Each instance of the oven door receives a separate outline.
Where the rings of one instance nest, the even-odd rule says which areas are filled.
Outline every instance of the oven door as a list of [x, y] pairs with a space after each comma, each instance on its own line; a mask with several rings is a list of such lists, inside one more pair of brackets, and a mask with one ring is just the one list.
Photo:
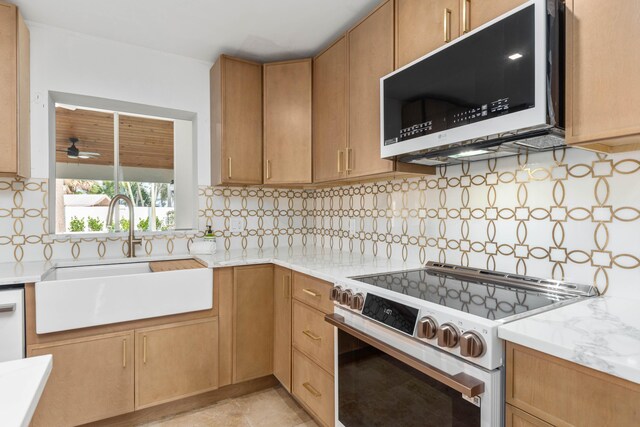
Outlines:
[[502, 387], [502, 370], [487, 371], [446, 353], [389, 329], [361, 316], [336, 307], [336, 314], [326, 316], [326, 320], [335, 326], [336, 425], [344, 427], [410, 427], [414, 426], [453, 427], [494, 427], [503, 425]]

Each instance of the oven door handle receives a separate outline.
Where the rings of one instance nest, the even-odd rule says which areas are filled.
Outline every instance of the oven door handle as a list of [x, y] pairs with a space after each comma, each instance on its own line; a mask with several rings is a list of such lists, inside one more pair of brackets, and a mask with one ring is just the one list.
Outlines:
[[470, 398], [480, 395], [484, 392], [484, 382], [468, 374], [462, 372], [454, 375], [449, 374], [414, 357], [391, 346], [386, 343], [347, 324], [342, 316], [335, 314], [326, 314], [325, 321], [352, 336], [368, 344], [439, 382], [457, 391]]

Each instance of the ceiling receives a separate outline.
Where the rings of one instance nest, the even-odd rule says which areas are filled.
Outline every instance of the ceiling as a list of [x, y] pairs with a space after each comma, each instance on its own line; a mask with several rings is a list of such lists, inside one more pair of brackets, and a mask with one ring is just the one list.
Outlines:
[[[114, 122], [113, 113], [78, 109], [72, 110], [56, 106], [56, 162], [61, 163], [103, 165], [112, 166], [114, 162]], [[136, 167], [173, 170], [174, 156], [174, 125], [173, 121], [137, 117], [120, 114], [119, 135], [119, 157], [121, 166]], [[78, 138], [77, 148], [81, 151], [96, 152], [100, 154], [98, 158], [82, 159], [71, 159], [67, 157], [66, 151], [70, 144], [68, 140], [72, 137]]]
[[356, 22], [376, 5], [380, 0], [134, 0], [116, 0], [98, 1], [76, 0], [14, 0], [26, 20], [61, 28], [76, 32], [104, 38], [212, 62], [222, 53], [265, 62], [313, 55]]

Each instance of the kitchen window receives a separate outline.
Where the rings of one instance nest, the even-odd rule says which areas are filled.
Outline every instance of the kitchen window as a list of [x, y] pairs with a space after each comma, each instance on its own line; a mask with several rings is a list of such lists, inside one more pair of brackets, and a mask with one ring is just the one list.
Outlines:
[[[196, 203], [193, 125], [192, 121], [157, 115], [133, 113], [123, 110], [96, 108], [56, 101], [52, 106], [55, 116], [55, 152], [52, 156], [52, 175], [51, 232], [58, 234], [75, 233], [102, 233], [126, 231], [132, 226], [136, 231], [159, 232], [194, 228]], [[117, 194], [124, 194], [132, 200], [134, 207], [134, 222], [130, 225], [128, 207], [122, 203], [115, 212], [114, 221], [108, 228], [106, 219], [109, 202]]]

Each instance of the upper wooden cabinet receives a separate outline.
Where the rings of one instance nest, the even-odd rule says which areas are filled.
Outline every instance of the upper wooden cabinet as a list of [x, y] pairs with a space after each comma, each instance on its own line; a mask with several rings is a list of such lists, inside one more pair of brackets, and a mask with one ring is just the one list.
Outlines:
[[461, 0], [461, 9], [460, 22], [461, 34], [471, 31], [486, 23], [515, 8], [526, 2], [528, 0]]
[[524, 3], [527, 0], [433, 0], [429, 1], [419, 0], [396, 0], [396, 50], [397, 68], [401, 67], [421, 57], [466, 33], [490, 21]]
[[593, 148], [616, 152], [640, 148], [640, 79], [640, 52], [636, 43], [640, 36], [640, 1], [606, 2], [595, 0], [570, 0], [566, 2], [567, 16], [566, 53], [567, 57], [566, 84], [567, 107], [566, 114], [566, 138], [568, 144], [588, 144]]
[[459, 10], [460, 0], [434, 0], [430, 1], [418, 0], [396, 0], [396, 45], [397, 67], [401, 67], [440, 47], [449, 41], [456, 38], [460, 35], [460, 17]]
[[311, 126], [312, 90], [312, 64], [310, 59], [265, 64], [263, 81], [264, 87], [264, 184], [295, 184], [312, 183], [312, 146], [311, 142], [312, 134]]
[[390, 0], [381, 5], [347, 34], [349, 54], [348, 70], [349, 104], [348, 122], [349, 146], [345, 154], [346, 169], [350, 177], [358, 177], [394, 171], [394, 162], [380, 157], [380, 78], [394, 70], [394, 3]]
[[30, 177], [30, 68], [29, 31], [22, 17], [14, 5], [0, 3], [0, 70], [0, 136], [0, 176], [17, 176], [25, 178]]
[[235, 185], [262, 184], [262, 65], [257, 63], [221, 55], [210, 71], [211, 135], [211, 151], [212, 185]]
[[344, 35], [328, 48], [315, 57], [313, 64], [313, 168], [314, 182], [334, 181], [343, 178], [346, 174], [344, 164], [347, 145], [347, 107], [348, 103], [347, 92], [347, 42]]

